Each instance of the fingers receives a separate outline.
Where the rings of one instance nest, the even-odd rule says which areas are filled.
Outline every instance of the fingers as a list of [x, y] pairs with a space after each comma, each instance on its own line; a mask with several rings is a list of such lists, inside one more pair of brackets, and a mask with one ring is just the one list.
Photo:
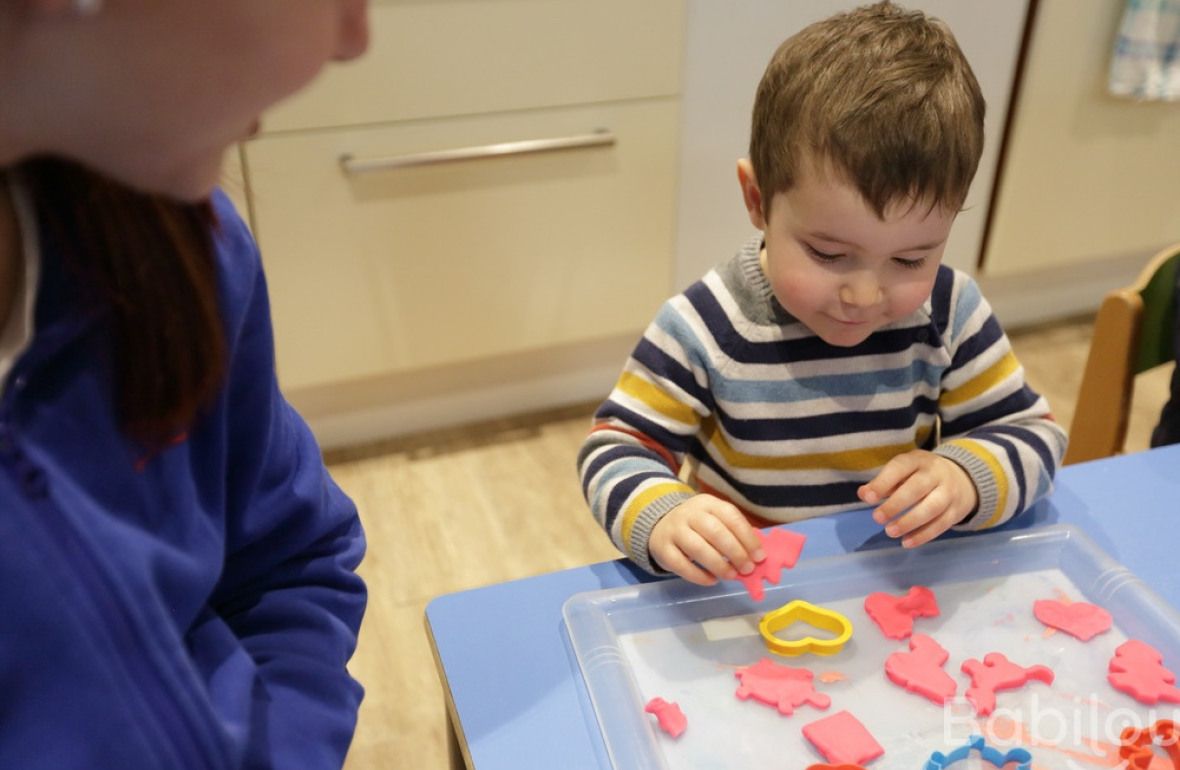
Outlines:
[[900, 455], [891, 459], [873, 479], [860, 487], [858, 493], [860, 499], [871, 505], [879, 502], [889, 497], [900, 484], [913, 473], [917, 466], [912, 452]]
[[679, 543], [681, 550], [697, 564], [716, 577], [722, 579], [733, 579], [737, 577], [737, 572], [716, 544], [709, 539], [694, 531], [682, 538]]
[[950, 498], [942, 488], [934, 490], [917, 504], [886, 526], [886, 533], [892, 537], [901, 538], [903, 547], [915, 547], [930, 541], [947, 530], [956, 520]]
[[944, 513], [915, 528], [902, 537], [901, 544], [903, 548], [915, 548], [931, 541], [949, 530], [957, 519], [948, 513]]
[[733, 579], [754, 569], [755, 562], [765, 558], [757, 533], [735, 506], [707, 495], [699, 495], [679, 505], [663, 517], [653, 528], [649, 542], [650, 555], [663, 567], [696, 584], [711, 585], [718, 579]]
[[722, 555], [728, 564], [740, 574], [747, 574], [753, 570], [755, 563], [765, 558], [761, 548], [761, 542], [754, 529], [736, 507], [722, 503], [722, 507], [711, 510], [712, 516], [702, 517], [694, 523], [694, 530], [699, 534]]
[[659, 565], [665, 569], [692, 583], [703, 586], [711, 586], [717, 582], [717, 578], [699, 567], [677, 547], [657, 554], [653, 549], [652, 555]]
[[978, 501], [973, 481], [962, 468], [952, 461], [932, 453], [918, 450], [895, 458], [873, 480], [861, 487], [860, 496], [865, 501], [880, 493], [888, 495], [873, 512], [874, 520], [885, 526], [886, 535], [902, 539], [903, 547], [915, 547], [936, 538], [973, 510]]
[[919, 476], [915, 475], [906, 480], [893, 494], [874, 511], [874, 519], [879, 523], [884, 524], [890, 522], [886, 527], [886, 533], [895, 536], [902, 533], [898, 528], [899, 522], [890, 521], [904, 512], [911, 509], [928, 498], [939, 486], [938, 479], [928, 476]]
[[884, 524], [919, 501], [935, 487], [938, 480], [928, 475], [922, 476], [915, 475], [922, 467], [922, 457], [914, 457], [914, 453], [907, 453], [891, 459], [874, 479], [862, 486], [858, 492], [862, 500], [871, 503], [882, 503], [874, 510], [873, 517], [878, 524]]
[[[757, 531], [741, 513], [735, 507], [732, 512], [733, 521], [727, 521], [730, 530], [737, 538], [751, 561], [750, 569], [757, 563], [765, 560], [766, 556], [762, 546], [762, 541]], [[739, 570], [745, 575], [749, 570], [742, 570], [739, 566]]]

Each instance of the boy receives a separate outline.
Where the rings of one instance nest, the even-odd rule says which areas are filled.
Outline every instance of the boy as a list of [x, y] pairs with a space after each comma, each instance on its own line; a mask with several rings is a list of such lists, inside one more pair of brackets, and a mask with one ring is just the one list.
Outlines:
[[[595, 516], [621, 550], [648, 572], [669, 571], [702, 586], [748, 572], [763, 556], [753, 527], [872, 505], [875, 520], [907, 547], [923, 544], [951, 528], [982, 529], [1005, 522], [1047, 492], [1067, 441], [1042, 398], [1028, 388], [1006, 337], [970, 277], [939, 264], [955, 215], [963, 203], [982, 151], [984, 102], [974, 75], [947, 28], [923, 15], [883, 2], [816, 23], [784, 42], [770, 62], [755, 96], [749, 159], [738, 162], [738, 178], [751, 223], [762, 232], [729, 261], [665, 304], [630, 357], [613, 392], [599, 410], [578, 459], [584, 492]], [[687, 457], [697, 464], [691, 486], [677, 477]]]

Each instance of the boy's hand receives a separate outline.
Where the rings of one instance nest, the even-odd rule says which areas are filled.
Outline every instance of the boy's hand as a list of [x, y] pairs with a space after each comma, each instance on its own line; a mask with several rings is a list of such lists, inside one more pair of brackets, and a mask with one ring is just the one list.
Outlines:
[[969, 475], [956, 463], [939, 455], [923, 450], [914, 450], [893, 458], [875, 478], [858, 489], [859, 498], [870, 505], [880, 503], [872, 514], [875, 522], [885, 525], [886, 534], [892, 537], [901, 537], [903, 547], [914, 547], [930, 541], [964, 519], [978, 505], [978, 493]]
[[733, 505], [708, 494], [698, 494], [675, 507], [656, 523], [650, 535], [649, 548], [652, 558], [662, 567], [695, 584], [708, 586], [716, 583], [718, 579], [734, 579], [739, 574], [748, 574], [757, 562], [766, 558], [756, 533], [743, 514]]

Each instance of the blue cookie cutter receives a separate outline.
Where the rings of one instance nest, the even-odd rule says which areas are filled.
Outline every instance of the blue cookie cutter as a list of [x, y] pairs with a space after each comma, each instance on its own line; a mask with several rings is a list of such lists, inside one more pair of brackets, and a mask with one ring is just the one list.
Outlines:
[[945, 755], [940, 752], [935, 751], [925, 765], [923, 770], [943, 770], [950, 765], [967, 759], [973, 749], [979, 753], [983, 760], [999, 768], [1011, 762], [1018, 762], [1016, 770], [1031, 770], [1031, 755], [1027, 750], [1020, 748], [1013, 749], [1005, 753], [988, 745], [982, 736], [971, 735], [966, 745], [956, 749]]

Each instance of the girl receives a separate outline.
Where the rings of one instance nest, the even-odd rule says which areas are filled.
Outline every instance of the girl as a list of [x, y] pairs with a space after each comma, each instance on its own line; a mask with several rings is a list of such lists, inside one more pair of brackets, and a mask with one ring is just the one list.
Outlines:
[[365, 545], [356, 509], [328, 477], [312, 435], [278, 392], [266, 291], [256, 247], [226, 198], [214, 191], [224, 150], [251, 133], [261, 110], [307, 83], [328, 60], [357, 57], [367, 45], [365, 0], [4, 0], [0, 5], [0, 518], [0, 768], [327, 768], [341, 765], [353, 731], [362, 688], [346, 672], [366, 600], [356, 569]]

